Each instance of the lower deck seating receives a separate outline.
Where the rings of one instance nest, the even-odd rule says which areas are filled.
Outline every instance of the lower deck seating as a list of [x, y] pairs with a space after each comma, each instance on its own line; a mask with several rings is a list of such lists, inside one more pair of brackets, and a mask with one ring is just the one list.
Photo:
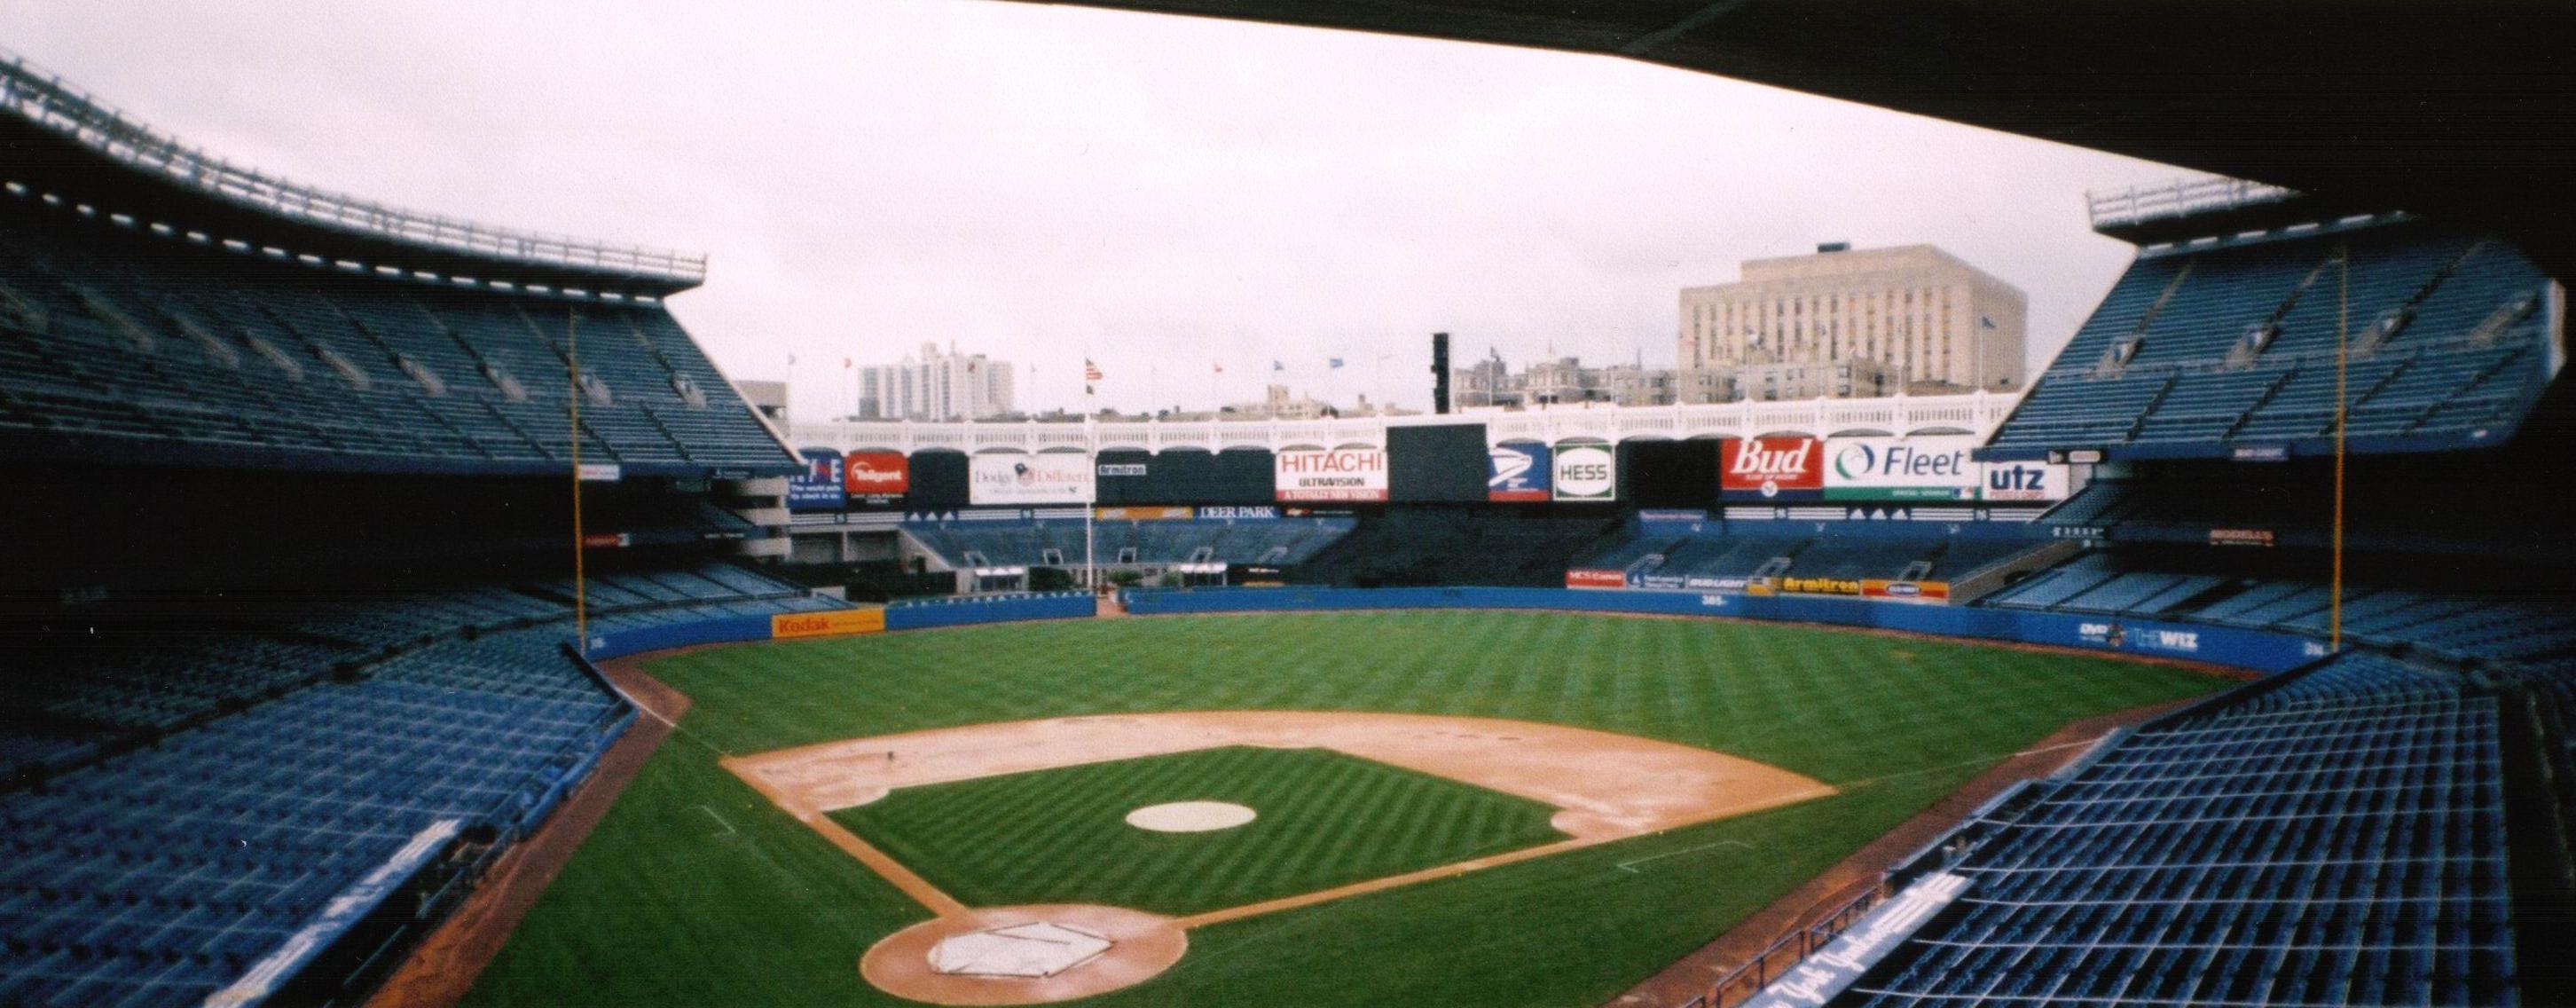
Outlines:
[[[317, 639], [375, 640], [413, 632], [422, 613], [483, 614], [493, 622], [463, 625], [242, 707], [227, 706], [144, 747], [98, 748], [0, 792], [0, 1006], [174, 1006], [199, 1004], [259, 965], [431, 824], [454, 820], [483, 842], [507, 842], [538, 824], [632, 719], [632, 709], [564, 648], [568, 612], [534, 594], [490, 588], [377, 597], [313, 624], [331, 635], [273, 629], [274, 639], [334, 658], [356, 653], [356, 644], [312, 644]], [[602, 586], [669, 597], [612, 609], [602, 618], [637, 624], [840, 606], [747, 571], [710, 564], [693, 570], [608, 575]], [[189, 696], [200, 659], [231, 661], [258, 639], [239, 632], [210, 641], [192, 636], [131, 644], [130, 691], [99, 696]], [[8, 730], [0, 753], [47, 752], [45, 737]]]
[[2509, 910], [2498, 700], [2459, 675], [2420, 668], [2380, 655], [2355, 652], [2271, 689], [2262, 687], [2138, 731], [2071, 774], [2033, 785], [2038, 795], [2012, 815], [1969, 827], [1984, 840], [1947, 870], [1972, 880], [1956, 904], [1914, 934], [1835, 1002], [1844, 1005], [2343, 1004], [2481, 1005], [2510, 1003], [2516, 951]]

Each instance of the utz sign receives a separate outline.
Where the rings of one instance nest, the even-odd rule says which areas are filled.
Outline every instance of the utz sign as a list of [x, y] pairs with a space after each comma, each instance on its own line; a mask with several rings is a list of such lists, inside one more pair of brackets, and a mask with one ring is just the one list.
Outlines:
[[1767, 499], [1820, 497], [1824, 482], [1824, 470], [1820, 440], [1813, 438], [1728, 439], [1721, 446], [1720, 488], [1722, 496], [1733, 498], [1758, 497]]
[[1989, 462], [1984, 464], [1980, 494], [1981, 500], [1998, 502], [2011, 501], [2039, 502], [2060, 500], [2067, 496], [2069, 482], [2067, 466], [2035, 462]]
[[1371, 449], [1281, 451], [1276, 455], [1274, 489], [1278, 501], [1384, 501], [1388, 499], [1389, 469], [1387, 452]]

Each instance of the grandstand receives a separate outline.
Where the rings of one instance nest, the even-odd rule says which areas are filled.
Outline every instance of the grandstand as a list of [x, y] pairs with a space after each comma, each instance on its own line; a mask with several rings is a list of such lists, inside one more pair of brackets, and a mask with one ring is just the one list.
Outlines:
[[[0, 581], [0, 962], [0, 1006], [355, 1003], [586, 782], [640, 712], [591, 662], [609, 637], [668, 646], [680, 630], [847, 609], [802, 587], [882, 575], [894, 594], [1027, 586], [1024, 569], [1254, 567], [1299, 586], [1461, 589], [1369, 597], [1445, 607], [1484, 587], [1503, 605], [1809, 621], [2236, 666], [2260, 679], [2115, 735], [2062, 772], [2014, 788], [1885, 876], [1891, 893], [1943, 888], [1938, 910], [1864, 918], [1886, 945], [1802, 1004], [2540, 1004], [2571, 989], [2542, 968], [2566, 939], [2575, 815], [2576, 626], [2563, 571], [2575, 559], [2552, 481], [2568, 457], [2563, 290], [2525, 233], [2275, 190], [2221, 206], [2136, 212], [2143, 199], [2097, 201], [2096, 229], [2137, 242], [2138, 256], [2027, 395], [1224, 425], [831, 425], [794, 441], [901, 457], [899, 485], [872, 500], [853, 483], [791, 520], [788, 481], [813, 478], [661, 304], [703, 280], [703, 259], [465, 224], [300, 186], [206, 158], [14, 59], [0, 62], [0, 184], [0, 444], [27, 469], [12, 487], [25, 543]], [[1753, 439], [1973, 441], [1977, 464], [2017, 474], [2009, 494], [1973, 479], [1917, 499], [1839, 485], [1730, 487], [1720, 460]], [[1483, 449], [1506, 442], [1614, 448], [1609, 499], [1493, 500]], [[1075, 504], [980, 499], [968, 485], [978, 459], [1081, 445], [1097, 491]], [[1316, 503], [1273, 481], [1291, 452], [1374, 452], [1395, 475], [1357, 499]], [[1084, 591], [999, 602], [1011, 618], [1082, 618], [1095, 601]], [[892, 607], [929, 627], [984, 619], [971, 599]], [[1245, 588], [1246, 609], [1350, 594]], [[1649, 667], [1616, 689], [1654, 692]]]
[[[702, 260], [466, 224], [299, 186], [204, 157], [13, 58], [0, 67], [0, 225], [0, 449], [27, 467], [14, 491], [23, 542], [0, 579], [0, 647], [13, 669], [0, 683], [0, 1005], [351, 1004], [504, 853], [543, 825], [637, 715], [573, 646], [582, 620], [593, 633], [843, 608], [738, 562], [779, 548], [778, 488], [797, 463], [660, 303], [702, 277]], [[591, 532], [577, 547], [567, 534], [577, 459]], [[574, 581], [574, 549], [596, 554], [591, 578]]]

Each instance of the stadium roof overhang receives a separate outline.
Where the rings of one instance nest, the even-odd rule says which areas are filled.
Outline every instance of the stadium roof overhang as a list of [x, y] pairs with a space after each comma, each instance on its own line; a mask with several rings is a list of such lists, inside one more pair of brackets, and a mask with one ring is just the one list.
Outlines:
[[[683, 270], [663, 271], [590, 267], [569, 260], [587, 246], [547, 240], [542, 255], [511, 255], [506, 249], [520, 234], [489, 227], [469, 234], [488, 249], [392, 237], [394, 228], [355, 220], [345, 226], [283, 214], [278, 207], [182, 184], [170, 175], [111, 157], [57, 129], [0, 109], [0, 177], [72, 203], [92, 204], [99, 214], [122, 213], [142, 223], [164, 223], [173, 228], [319, 258], [449, 278], [460, 277], [485, 282], [504, 280], [522, 289], [535, 285], [557, 290], [662, 297], [697, 286], [702, 278], [702, 259], [694, 276]], [[407, 226], [424, 218], [414, 215], [395, 222]], [[273, 205], [281, 194], [263, 193]]]
[[2509, 0], [2274, 2], [2267, 0], [2145, 0], [2076, 4], [2030, 0], [1623, 0], [1587, 3], [1516, 0], [1072, 0], [1080, 5], [1483, 42], [1631, 58], [2305, 190], [2359, 203], [2495, 224], [2554, 267], [2566, 266], [2576, 147], [2562, 132], [2576, 117], [2576, 72], [2557, 40], [2576, 36], [2576, 5]]

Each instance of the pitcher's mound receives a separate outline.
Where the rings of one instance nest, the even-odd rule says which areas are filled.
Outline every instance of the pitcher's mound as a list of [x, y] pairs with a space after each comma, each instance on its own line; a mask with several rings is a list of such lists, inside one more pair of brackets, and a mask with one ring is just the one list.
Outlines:
[[969, 909], [960, 915], [936, 918], [895, 932], [869, 949], [860, 962], [860, 973], [871, 985], [902, 998], [942, 1005], [1020, 1005], [1067, 1001], [1115, 990], [1148, 980], [1176, 963], [1187, 949], [1186, 933], [1169, 918], [1118, 907], [1067, 904]]
[[1125, 815], [1125, 821], [1131, 826], [1156, 832], [1207, 832], [1232, 828], [1254, 821], [1257, 813], [1251, 808], [1235, 803], [1211, 801], [1187, 801], [1152, 805], [1138, 808]]

